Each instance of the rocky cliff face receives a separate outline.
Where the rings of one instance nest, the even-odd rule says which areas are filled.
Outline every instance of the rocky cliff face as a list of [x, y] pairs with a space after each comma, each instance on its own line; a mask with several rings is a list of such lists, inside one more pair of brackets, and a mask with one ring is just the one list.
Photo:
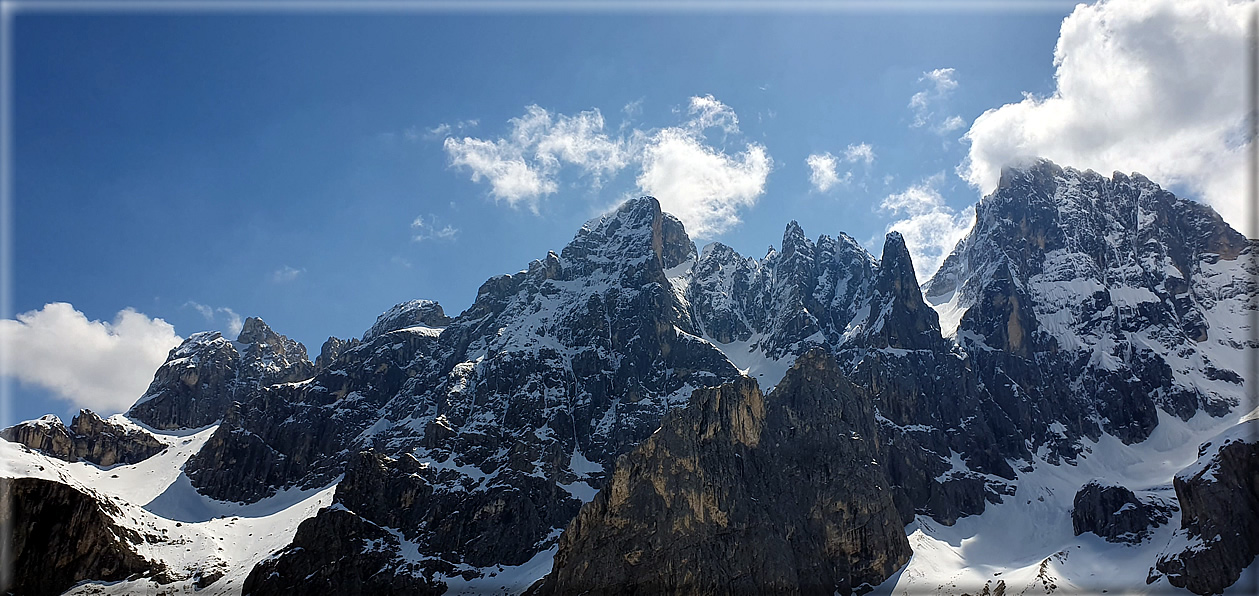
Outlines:
[[[1029, 168], [1005, 170], [998, 190], [978, 203], [976, 225], [924, 288], [928, 300], [950, 314], [950, 332], [976, 360], [988, 379], [1011, 379], [1030, 416], [1014, 416], [1036, 444], [1046, 444], [1068, 458], [1072, 455], [1065, 443], [1106, 432], [1131, 443], [1145, 439], [1157, 423], [1156, 407], [1186, 420], [1200, 409], [1220, 417], [1243, 398], [1241, 377], [1230, 369], [1238, 347], [1244, 344], [1246, 301], [1255, 294], [1254, 243], [1227, 226], [1209, 207], [1173, 196], [1142, 176], [1117, 174], [1109, 178], [1040, 161]], [[1035, 427], [1034, 418], [1060, 421], [1066, 441], [1058, 440]], [[1046, 376], [1063, 380], [1044, 384]]]
[[1139, 499], [1131, 490], [1119, 485], [1110, 485], [1091, 480], [1075, 494], [1072, 513], [1072, 523], [1076, 536], [1089, 531], [1110, 542], [1125, 543], [1139, 543], [1149, 537], [1151, 528], [1167, 523], [1171, 512], [1176, 511], [1176, 507], [1159, 499]]
[[322, 510], [318, 515], [302, 522], [291, 545], [259, 563], [250, 573], [243, 585], [242, 594], [248, 596], [320, 594], [413, 594], [419, 596], [444, 594], [445, 585], [431, 583], [425, 579], [418, 565], [413, 572], [411, 563], [404, 558], [400, 540], [395, 533], [363, 519], [342, 508], [335, 507]]
[[554, 569], [539, 592], [546, 594], [619, 593], [690, 594], [763, 593], [834, 594], [880, 583], [908, 559], [910, 550], [878, 460], [878, 435], [872, 402], [842, 377], [832, 357], [819, 350], [802, 356], [773, 391], [763, 396], [754, 380], [745, 378], [726, 385], [696, 391], [687, 406], [667, 415], [658, 431], [620, 460], [610, 481], [562, 534]]
[[7, 560], [0, 578], [0, 591], [10, 594], [51, 595], [60, 594], [81, 580], [116, 581], [135, 576], [161, 577], [165, 572], [164, 567], [137, 554], [135, 545], [143, 540], [136, 532], [115, 525], [109, 514], [119, 514], [118, 508], [107, 501], [100, 501], [68, 485], [53, 481], [33, 478], [0, 478], [0, 526], [7, 530]]
[[130, 464], [142, 461], [161, 451], [166, 447], [149, 433], [104, 420], [90, 410], [82, 409], [68, 428], [54, 415], [45, 416], [37, 420], [24, 422], [0, 431], [0, 438], [18, 443], [70, 462], [86, 460], [101, 466], [109, 467], [118, 464]]
[[1219, 594], [1237, 581], [1242, 571], [1259, 556], [1259, 420], [1250, 419], [1200, 447], [1200, 460], [1175, 476], [1174, 487], [1182, 512], [1181, 527], [1150, 573], [1150, 582], [1163, 573], [1172, 585], [1188, 589], [1196, 594]]
[[257, 392], [271, 385], [294, 382], [310, 378], [316, 368], [308, 359], [304, 345], [274, 332], [261, 319], [250, 317], [245, 322], [236, 342], [228, 341], [217, 332], [195, 333], [170, 352], [165, 363], [159, 368], [150, 387], [127, 413], [132, 418], [159, 429], [198, 428], [219, 421], [233, 401], [247, 401]]

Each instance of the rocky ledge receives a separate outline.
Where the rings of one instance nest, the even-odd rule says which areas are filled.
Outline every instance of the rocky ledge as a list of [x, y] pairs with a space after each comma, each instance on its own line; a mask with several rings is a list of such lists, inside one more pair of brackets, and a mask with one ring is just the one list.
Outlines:
[[1072, 514], [1072, 522], [1075, 535], [1091, 532], [1112, 543], [1140, 543], [1150, 536], [1151, 529], [1167, 523], [1175, 507], [1158, 499], [1141, 500], [1128, 488], [1118, 485], [1107, 485], [1095, 480], [1084, 485], [1077, 493], [1074, 499]]
[[39, 419], [20, 423], [0, 431], [0, 438], [25, 445], [53, 457], [72, 462], [83, 460], [107, 467], [119, 464], [135, 464], [163, 451], [166, 447], [152, 435], [142, 430], [129, 428], [102, 419], [90, 410], [83, 408], [68, 427], [55, 415], [47, 415]]
[[1243, 569], [1252, 564], [1259, 552], [1259, 420], [1254, 418], [1236, 426], [1199, 447], [1199, 460], [1176, 475], [1173, 486], [1182, 509], [1181, 527], [1150, 573], [1148, 581], [1152, 582], [1162, 575], [1166, 575], [1169, 583], [1198, 594], [1219, 594], [1237, 582]]

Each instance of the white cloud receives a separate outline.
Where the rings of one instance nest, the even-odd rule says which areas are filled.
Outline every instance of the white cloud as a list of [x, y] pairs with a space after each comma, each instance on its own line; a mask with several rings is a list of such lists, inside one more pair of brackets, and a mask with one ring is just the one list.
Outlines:
[[419, 242], [427, 240], [453, 240], [457, 235], [460, 230], [449, 224], [441, 225], [434, 214], [429, 214], [428, 218], [422, 215], [417, 217], [411, 224], [413, 231], [413, 241]]
[[242, 317], [229, 307], [213, 307], [188, 300], [183, 306], [194, 308], [206, 319], [207, 323], [214, 324], [219, 321], [221, 316], [222, 331], [226, 337], [234, 339], [238, 337], [243, 327]]
[[558, 190], [557, 176], [564, 165], [574, 166], [590, 178], [597, 188], [605, 176], [613, 175], [628, 164], [623, 140], [610, 138], [603, 130], [605, 122], [600, 111], [596, 109], [572, 116], [552, 114], [540, 106], [530, 105], [523, 116], [509, 120], [510, 130], [506, 136], [493, 140], [446, 137], [443, 146], [450, 158], [452, 166], [469, 170], [474, 183], [486, 179], [491, 184], [491, 196], [514, 207], [523, 205], [537, 211], [537, 200]]
[[926, 88], [914, 94], [908, 105], [914, 117], [911, 127], [918, 128], [927, 127], [938, 134], [945, 134], [964, 126], [964, 121], [957, 115], [946, 116], [938, 113], [933, 107], [947, 99], [958, 86], [953, 68], [939, 68], [924, 73], [919, 79], [919, 83], [926, 83]]
[[837, 172], [837, 158], [828, 152], [820, 154], [810, 154], [805, 161], [810, 169], [810, 182], [815, 190], [819, 192], [825, 192], [840, 182], [840, 178]]
[[870, 166], [874, 161], [876, 156], [871, 145], [863, 142], [858, 144], [852, 144], [848, 145], [844, 152], [844, 160], [851, 163], [863, 162], [865, 166]]
[[[637, 166], [635, 181], [640, 191], [657, 197], [665, 210], [681, 218], [692, 235], [702, 238], [717, 235], [739, 222], [739, 210], [754, 205], [763, 191], [773, 162], [763, 144], [746, 143], [742, 151], [731, 154], [708, 140], [707, 131], [720, 130], [724, 138], [740, 134], [738, 117], [734, 110], [710, 95], [690, 97], [684, 121], [675, 126], [646, 130], [636, 128], [611, 135], [605, 132], [603, 115], [596, 109], [571, 116], [551, 113], [536, 105], [527, 107], [525, 115], [510, 120], [508, 134], [493, 140], [447, 137], [443, 143], [454, 167], [470, 171], [473, 182], [488, 181], [492, 197], [513, 206], [524, 205], [537, 212], [539, 198], [559, 191], [561, 171], [567, 168], [577, 171], [595, 189], [628, 167]], [[627, 116], [641, 110], [639, 101], [625, 107]], [[421, 221], [438, 232], [436, 224]]]
[[701, 137], [679, 128], [667, 128], [656, 133], [645, 147], [642, 158], [642, 170], [636, 181], [641, 190], [659, 199], [664, 210], [680, 218], [692, 237], [710, 238], [739, 223], [738, 210], [752, 206], [765, 189], [765, 183], [772, 166], [772, 160], [762, 145], [749, 143], [744, 152], [731, 156], [704, 144]]
[[48, 389], [57, 397], [77, 407], [86, 407], [106, 416], [124, 410], [144, 393], [155, 371], [165, 360], [167, 352], [182, 341], [171, 325], [159, 318], [151, 318], [130, 308], [119, 311], [113, 322], [91, 321], [69, 303], [48, 303], [41, 309], [18, 314], [16, 319], [0, 319], [0, 337], [4, 338], [7, 361], [3, 370], [20, 382]]
[[958, 242], [970, 229], [974, 220], [974, 210], [973, 205], [959, 213], [947, 206], [936, 187], [943, 181], [943, 173], [933, 176], [900, 192], [889, 195], [882, 201], [880, 208], [902, 218], [887, 226], [887, 231], [897, 231], [901, 233], [911, 254], [917, 278], [921, 283], [932, 275]]
[[305, 268], [295, 268], [288, 265], [285, 265], [274, 271], [271, 276], [274, 283], [287, 283], [296, 280], [300, 275], [306, 271]]
[[728, 134], [734, 134], [739, 132], [737, 115], [730, 107], [717, 100], [710, 94], [702, 97], [695, 96], [690, 98], [690, 104], [688, 112], [692, 119], [687, 123], [687, 127], [697, 132], [710, 128], [719, 128]]
[[[1077, 7], [1063, 22], [1054, 55], [1056, 90], [1046, 98], [1025, 95], [1024, 100], [987, 111], [976, 120], [964, 137], [970, 141], [969, 155], [958, 171], [985, 194], [996, 187], [1002, 165], [1042, 156], [1063, 165], [1103, 172], [1139, 172], [1162, 184], [1179, 184], [1214, 207], [1231, 225], [1242, 226], [1245, 216], [1245, 174], [1249, 141], [1245, 136], [1246, 29], [1254, 3], [1222, 0], [1115, 0]], [[1259, 231], [1238, 228], [1252, 236]]]
[[[847, 170], [841, 175], [838, 170], [840, 158], [828, 152], [809, 154], [804, 162], [810, 167], [810, 182], [816, 192], [824, 192], [839, 184], [847, 184], [852, 180], [854, 175], [851, 170]], [[861, 163], [867, 168], [873, 164], [875, 156], [872, 146], [866, 143], [849, 144], [842, 153], [842, 160], [849, 164]]]

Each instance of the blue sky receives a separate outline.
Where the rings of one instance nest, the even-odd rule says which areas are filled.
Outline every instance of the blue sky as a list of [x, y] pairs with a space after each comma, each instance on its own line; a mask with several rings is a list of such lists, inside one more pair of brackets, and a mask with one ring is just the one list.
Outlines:
[[[51, 355], [76, 332], [115, 338], [160, 317], [179, 336], [232, 326], [231, 315], [260, 317], [316, 354], [324, 338], [359, 336], [388, 306], [412, 298], [436, 298], [452, 316], [468, 306], [486, 277], [519, 270], [567, 242], [584, 221], [642, 188], [653, 141], [674, 130], [716, 166], [749, 165], [749, 152], [764, 154], [768, 174], [741, 178], [712, 195], [734, 215], [718, 222], [686, 221], [712, 230], [698, 244], [717, 239], [757, 258], [779, 241], [786, 222], [799, 219], [809, 236], [847, 232], [878, 254], [883, 234], [899, 220], [959, 226], [983, 189], [958, 166], [990, 142], [962, 138], [985, 111], [1051, 97], [1056, 93], [1054, 50], [1072, 6], [1065, 4], [1031, 11], [907, 13], [493, 14], [18, 14], [12, 23], [13, 159], [12, 317], [67, 302], [84, 320], [26, 318], [15, 353], [29, 340]], [[593, 137], [618, 148], [619, 165], [595, 172], [587, 162], [524, 160], [554, 185], [551, 192], [519, 197], [496, 193], [487, 174], [458, 160], [472, 141], [515, 151], [506, 137], [532, 105], [550, 120], [602, 117]], [[121, 398], [81, 399], [91, 374], [73, 384], [56, 380], [81, 373], [23, 359], [20, 366], [50, 368], [43, 374], [9, 371], [11, 417], [66, 414], [85, 404], [107, 410]], [[86, 369], [131, 366], [125, 340], [104, 360], [82, 354]], [[151, 354], [168, 350], [172, 332], [150, 327], [139, 340]], [[836, 173], [828, 186], [805, 161], [829, 153]], [[1196, 190], [1192, 176], [1170, 176], [1172, 187]], [[125, 307], [141, 313], [128, 328], [116, 317]], [[41, 321], [65, 332], [35, 339]], [[655, 177], [649, 188], [694, 188]], [[662, 167], [660, 176], [686, 176]]]

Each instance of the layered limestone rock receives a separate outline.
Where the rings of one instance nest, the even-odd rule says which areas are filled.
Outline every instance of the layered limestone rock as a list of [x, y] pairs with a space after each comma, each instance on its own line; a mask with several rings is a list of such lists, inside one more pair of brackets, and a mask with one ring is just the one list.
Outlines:
[[135, 464], [164, 450], [166, 446], [150, 434], [139, 429], [127, 427], [104, 420], [90, 410], [82, 409], [67, 428], [56, 415], [48, 415], [36, 420], [23, 422], [0, 431], [0, 437], [13, 442], [20, 443], [51, 456], [71, 462], [83, 460], [107, 467], [119, 464]]
[[1238, 425], [1201, 447], [1199, 461], [1174, 476], [1174, 486], [1181, 510], [1181, 527], [1150, 573], [1151, 582], [1162, 573], [1173, 586], [1185, 588], [1197, 594], [1219, 594], [1238, 580], [1243, 569], [1253, 564], [1259, 552], [1259, 420], [1252, 419]]
[[1175, 507], [1157, 498], [1140, 499], [1130, 490], [1122, 486], [1093, 481], [1082, 487], [1076, 494], [1073, 501], [1072, 520], [1075, 535], [1091, 532], [1110, 542], [1135, 544], [1143, 541], [1150, 536], [1152, 529], [1167, 523]]
[[108, 500], [99, 500], [63, 483], [35, 478], [0, 478], [0, 527], [5, 528], [9, 542], [5, 547], [9, 558], [0, 578], [0, 593], [34, 595], [58, 595], [84, 579], [108, 582], [143, 576], [165, 581], [165, 568], [137, 554], [135, 545], [144, 542], [139, 534], [115, 524], [110, 516], [122, 513]]
[[716, 388], [696, 390], [687, 406], [666, 416], [659, 430], [619, 461], [608, 483], [562, 534], [553, 570], [538, 591], [543, 594], [603, 593], [608, 594], [847, 593], [880, 583], [906, 562], [911, 552], [878, 459], [878, 437], [872, 402], [842, 376], [832, 357], [818, 350], [801, 357], [774, 391], [763, 397], [755, 381], [746, 377]]

